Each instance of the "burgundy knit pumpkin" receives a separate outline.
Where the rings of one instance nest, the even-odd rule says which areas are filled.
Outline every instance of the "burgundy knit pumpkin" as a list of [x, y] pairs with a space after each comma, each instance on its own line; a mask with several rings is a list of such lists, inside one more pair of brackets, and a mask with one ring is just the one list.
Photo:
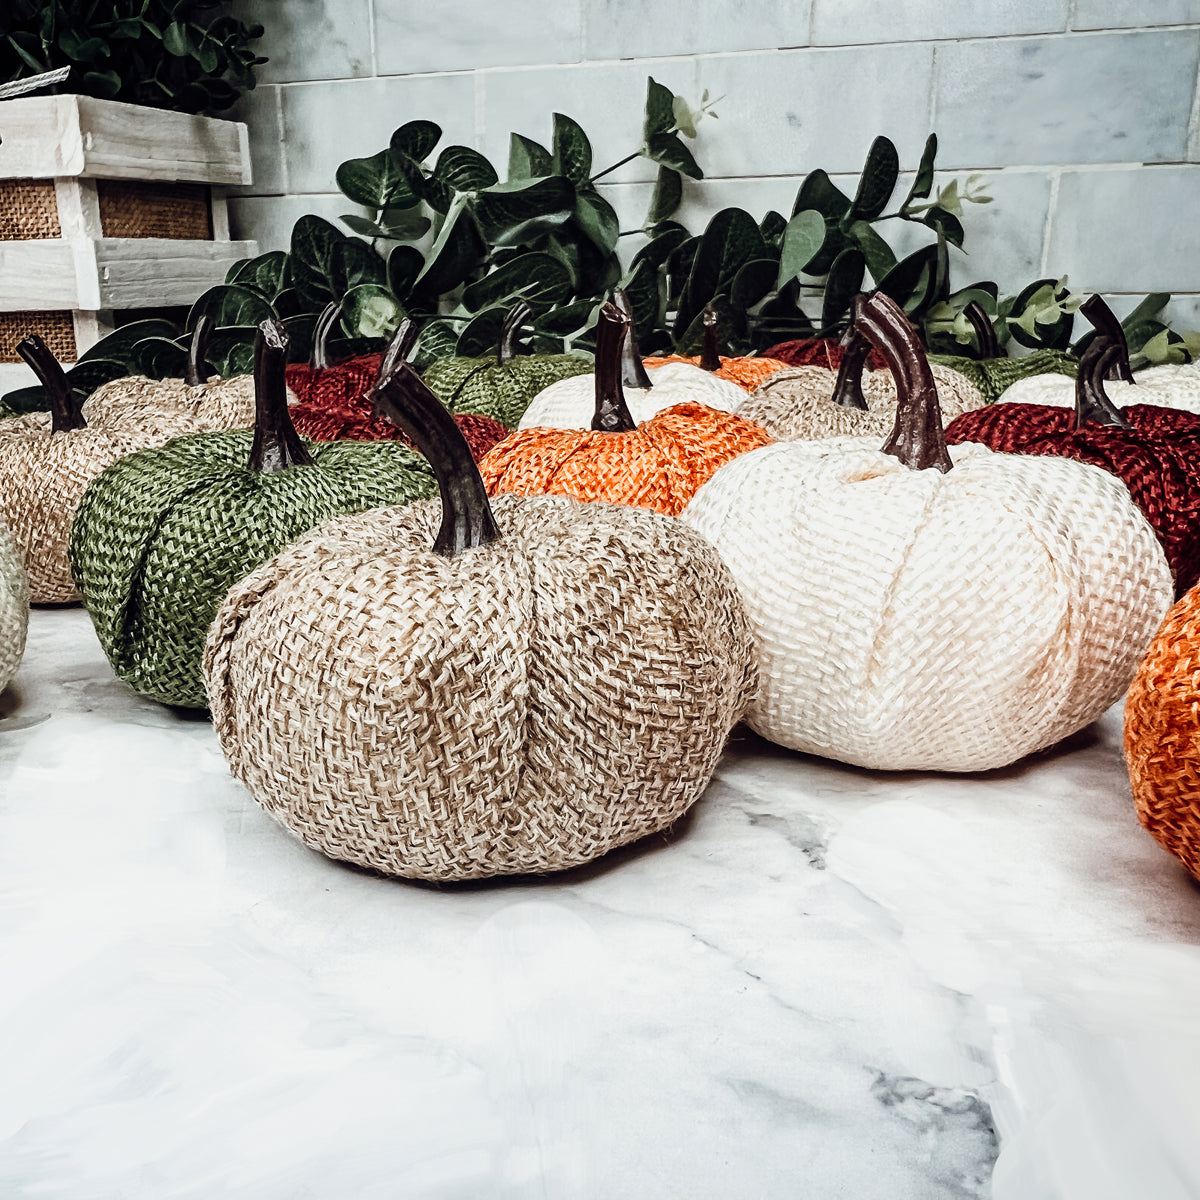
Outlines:
[[1158, 536], [1175, 577], [1177, 598], [1200, 580], [1200, 415], [1153, 405], [1133, 405], [1117, 411], [1103, 392], [1103, 378], [1120, 354], [1118, 345], [1098, 337], [1089, 347], [1079, 367], [1075, 411], [1057, 406], [1004, 402], [960, 415], [945, 429], [948, 444], [976, 442], [1002, 452], [1065, 457], [1099, 466], [1120, 477]]
[[[761, 352], [761, 357], [778, 359], [792, 366], [820, 366], [836, 373], [840, 368], [845, 352], [837, 338], [809, 338], [781, 342]], [[873, 348], [867, 361], [868, 369], [879, 370], [887, 368], [886, 361], [877, 349]]]
[[334, 365], [328, 357], [327, 340], [341, 312], [341, 303], [332, 301], [320, 314], [313, 335], [312, 346], [308, 363], [291, 363], [286, 370], [286, 384], [300, 401], [336, 405], [364, 396], [371, 389], [379, 375], [383, 355], [376, 353], [355, 356]]

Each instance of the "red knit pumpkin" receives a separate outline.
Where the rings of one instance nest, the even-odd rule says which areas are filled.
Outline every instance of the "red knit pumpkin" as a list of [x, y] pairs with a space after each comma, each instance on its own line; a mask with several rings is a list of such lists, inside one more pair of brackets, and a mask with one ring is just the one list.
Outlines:
[[335, 365], [330, 362], [327, 349], [328, 337], [341, 312], [340, 302], [333, 302], [323, 310], [314, 329], [312, 345], [308, 364], [289, 364], [286, 370], [286, 383], [299, 401], [327, 405], [336, 405], [364, 396], [374, 384], [379, 374], [383, 356], [377, 353], [355, 356]]

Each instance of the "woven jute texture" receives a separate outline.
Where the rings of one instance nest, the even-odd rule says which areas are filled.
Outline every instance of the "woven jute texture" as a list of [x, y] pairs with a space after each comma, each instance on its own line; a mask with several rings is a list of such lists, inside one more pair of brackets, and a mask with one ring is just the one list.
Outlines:
[[139, 423], [118, 423], [52, 434], [50, 413], [42, 412], [0, 421], [0, 517], [11, 531], [29, 578], [31, 600], [35, 603], [65, 603], [79, 598], [70, 574], [67, 551], [71, 520], [88, 484], [117, 459], [136, 451], [163, 444], [171, 438], [195, 430], [188, 420], [179, 414], [152, 416]]
[[[348, 440], [359, 441], [395, 440], [407, 445], [413, 444], [402, 429], [385, 420], [373, 417], [372, 404], [363, 398], [343, 402], [327, 401], [308, 401], [292, 406], [289, 413], [294, 426], [303, 436], [318, 441]], [[468, 444], [473, 458], [478, 461], [510, 432], [499, 421], [476, 414], [462, 414], [453, 418]]]
[[[652, 384], [651, 389], [623, 388], [626, 405], [634, 421], [641, 424], [665, 409], [685, 403], [698, 403], [714, 410], [732, 413], [739, 410], [747, 395], [737, 384], [689, 364], [673, 363], [647, 372]], [[529, 405], [517, 427], [522, 430], [536, 428], [589, 429], [595, 410], [595, 375], [587, 374], [560, 381], [540, 392]]]
[[494, 448], [479, 465], [488, 494], [511, 493], [529, 496], [547, 494], [567, 495], [583, 501], [603, 501], [653, 509], [668, 515], [677, 515], [711, 474], [733, 458], [774, 440], [763, 428], [740, 417], [688, 401], [662, 411], [642, 422], [635, 430], [617, 433], [578, 429], [535, 428], [518, 431]]
[[558, 381], [581, 375], [590, 375], [593, 370], [592, 360], [576, 355], [519, 355], [502, 365], [493, 357], [461, 357], [441, 359], [431, 364], [424, 374], [424, 381], [442, 403], [453, 413], [474, 413], [494, 418], [510, 429], [516, 428], [534, 397]]
[[1013, 357], [977, 360], [961, 356], [929, 355], [930, 363], [955, 370], [967, 377], [980, 393], [985, 404], [993, 404], [1015, 383], [1019, 380], [1047, 374], [1058, 374], [1073, 380], [1078, 371], [1079, 360], [1066, 352], [1054, 350], [1039, 350], [1021, 358]]
[[995, 454], [980, 445], [952, 447], [954, 469], [913, 471], [863, 438], [779, 443], [730, 462], [703, 487], [680, 518], [714, 542], [739, 584], [757, 638], [761, 687], [747, 718], [754, 730], [783, 745], [870, 768], [975, 771], [1002, 766], [1055, 743], [1100, 716], [1123, 692], [1171, 600], [1171, 575], [1156, 538], [1119, 481], [1105, 471], [1065, 460]]
[[73, 317], [71, 312], [12, 311], [0, 313], [0, 362], [22, 362], [16, 348], [24, 338], [37, 333], [60, 362], [73, 363], [77, 356]]
[[[837, 373], [845, 353], [837, 338], [809, 338], [785, 341], [768, 348], [762, 352], [763, 357], [776, 359], [790, 366], [819, 366]], [[878, 350], [872, 348], [867, 359], [868, 368], [878, 370], [886, 368], [886, 360]]]
[[211, 240], [213, 236], [208, 187], [202, 184], [100, 179], [97, 183], [100, 221], [103, 236], [117, 238], [150, 238]]
[[[204, 383], [192, 386], [177, 378], [153, 379], [143, 376], [127, 376], [102, 385], [84, 403], [83, 416], [90, 423], [141, 421], [153, 414], [163, 415], [178, 414], [188, 420], [192, 431], [217, 431], [251, 428], [255, 420], [255, 395], [253, 375], [241, 375], [223, 379], [214, 374]], [[295, 395], [288, 390], [288, 403], [294, 404]]]
[[[712, 374], [735, 383], [747, 392], [751, 392], [775, 373], [786, 368], [789, 364], [776, 359], [761, 357], [721, 357], [721, 367]], [[655, 368], [673, 363], [701, 364], [700, 356], [689, 357], [677, 355], [662, 357], [647, 357], [642, 364], [648, 369]]]
[[8, 686], [16, 672], [24, 652], [26, 641], [30, 600], [28, 579], [17, 549], [7, 529], [0, 525], [0, 691]]
[[206, 708], [200, 661], [208, 626], [230, 587], [302, 534], [331, 517], [383, 505], [403, 504], [432, 495], [436, 487], [431, 468], [419, 454], [395, 443], [330, 443], [310, 447], [315, 463], [262, 474], [246, 468], [254, 435], [247, 430], [179, 438], [165, 446], [126, 457], [104, 471], [86, 491], [71, 529], [69, 564], [114, 672], [140, 693], [163, 703]]
[[54, 180], [6, 179], [0, 181], [0, 241], [53, 239], [62, 237]]
[[1200, 879], [1200, 588], [1194, 588], [1173, 606], [1156, 635], [1131, 685], [1125, 705], [1125, 752], [1137, 813], [1142, 825], [1194, 875]]
[[[882, 441], [891, 431], [896, 419], [897, 394], [894, 380], [889, 370], [863, 371], [862, 390], [869, 407], [867, 411], [835, 404], [831, 400], [837, 374], [820, 367], [808, 366], [787, 369], [771, 377], [752, 394], [738, 410], [738, 414], [765, 426], [778, 440], [803, 440], [842, 436], [864, 436]], [[974, 387], [962, 376], [946, 368], [932, 367], [932, 372], [937, 390], [943, 421], [950, 421], [961, 413], [980, 407], [983, 400]]]
[[447, 560], [429, 550], [441, 516], [440, 501], [374, 511], [330, 522], [236, 585], [216, 617], [204, 654], [215, 728], [233, 772], [263, 806], [311, 846], [327, 855], [409, 878], [444, 881], [566, 869], [671, 825], [701, 794], [756, 683], [750, 634], [736, 588], [713, 549], [678, 522], [644, 511], [551, 498], [499, 497], [492, 504], [502, 539]]
[[317, 405], [342, 405], [361, 398], [372, 388], [377, 378], [382, 360], [380, 353], [356, 356], [330, 367], [314, 370], [304, 363], [289, 364], [286, 370], [286, 383], [299, 402]]
[[[1135, 373], [1133, 384], [1117, 380], [1104, 382], [1104, 391], [1115, 406], [1146, 404], [1200, 414], [1200, 371], [1193, 364], [1152, 367]], [[1001, 396], [1001, 402], [1041, 404], [1072, 408], [1075, 403], [1075, 380], [1062, 375], [1044, 374], [1016, 381]]]
[[946, 427], [946, 440], [951, 443], [977, 442], [1002, 452], [1063, 457], [1100, 466], [1121, 479], [1159, 537], [1176, 580], [1176, 596], [1180, 596], [1200, 579], [1200, 416], [1152, 405], [1132, 405], [1121, 412], [1132, 428], [1127, 430], [1090, 423], [1076, 430], [1074, 412], [1065, 408], [1004, 402], [959, 417]]

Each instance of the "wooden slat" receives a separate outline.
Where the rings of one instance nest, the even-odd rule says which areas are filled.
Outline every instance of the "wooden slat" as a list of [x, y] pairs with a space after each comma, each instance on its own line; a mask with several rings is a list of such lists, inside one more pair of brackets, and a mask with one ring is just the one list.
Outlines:
[[257, 243], [252, 241], [213, 242], [160, 239], [101, 239], [95, 243], [100, 300], [96, 308], [123, 309], [162, 305], [190, 305], [207, 289], [222, 282], [230, 266], [237, 260], [257, 255]]
[[92, 268], [94, 304], [81, 303], [78, 262], [82, 265], [84, 277], [88, 272], [91, 243], [84, 240], [52, 239], [0, 243], [0, 311], [10, 312], [28, 310], [41, 311], [100, 307]]
[[195, 182], [222, 185], [241, 185], [251, 182], [247, 128], [241, 123], [73, 95], [24, 98], [0, 102], [0, 178], [42, 178], [80, 175], [93, 177]]

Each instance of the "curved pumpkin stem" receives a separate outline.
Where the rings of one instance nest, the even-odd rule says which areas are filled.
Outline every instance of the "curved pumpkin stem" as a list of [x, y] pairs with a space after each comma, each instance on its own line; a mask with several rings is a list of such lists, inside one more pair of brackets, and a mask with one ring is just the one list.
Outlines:
[[964, 307], [963, 314], [972, 326], [980, 352], [980, 359], [991, 359], [1000, 358], [1004, 356], [996, 336], [992, 322], [978, 301], [973, 300]]
[[248, 466], [251, 471], [267, 473], [280, 471], [293, 466], [311, 465], [313, 460], [296, 432], [288, 411], [285, 373], [288, 357], [289, 338], [282, 324], [272, 319], [261, 323], [256, 336], [254, 376], [256, 405], [254, 436]]
[[320, 314], [315, 324], [309, 358], [309, 368], [314, 371], [326, 369], [332, 365], [329, 359], [327, 345], [330, 334], [342, 312], [342, 301], [338, 300], [328, 303]]
[[404, 430], [429, 462], [437, 480], [442, 506], [442, 522], [432, 550], [449, 559], [468, 549], [489, 544], [502, 537], [490, 508], [486, 490], [465, 438], [451, 416], [411, 367], [401, 361], [389, 375], [378, 382], [373, 391], [375, 414]]
[[87, 427], [82, 412], [83, 399], [75, 393], [61, 365], [39, 335], [32, 334], [18, 342], [17, 350], [22, 359], [32, 368], [45, 390], [49, 399], [52, 418], [52, 433], [64, 432]]
[[1103, 382], [1122, 352], [1121, 344], [1111, 342], [1102, 334], [1098, 334], [1084, 353], [1076, 379], [1075, 397], [1076, 428], [1081, 428], [1090, 423], [1125, 429], [1131, 427], [1105, 392]]
[[637, 341], [633, 320], [632, 307], [627, 294], [623, 288], [614, 288], [611, 294], [611, 301], [617, 309], [628, 317], [629, 323], [628, 334], [621, 349], [621, 381], [624, 386], [641, 389], [649, 389], [653, 385], [643, 363]]
[[595, 410], [590, 429], [607, 432], [627, 432], [637, 428], [626, 405], [622, 384], [622, 346], [627, 345], [632, 329], [631, 318], [612, 302], [605, 302], [600, 310], [595, 366]]
[[722, 365], [719, 349], [719, 318], [717, 313], [711, 305], [706, 305], [702, 315], [703, 329], [703, 340], [699, 366], [707, 371], [714, 372], [720, 369]]
[[185, 383], [189, 386], [199, 386], [206, 383], [209, 375], [213, 373], [211, 366], [206, 360], [206, 354], [211, 335], [216, 324], [208, 314], [203, 314], [198, 319], [190, 341], [185, 370]]
[[421, 322], [419, 318], [406, 315], [399, 324], [382, 358], [377, 379], [381, 379], [392, 372], [398, 363], [406, 361], [414, 346], [421, 327]]
[[951, 470], [953, 465], [947, 450], [936, 387], [928, 362], [915, 330], [897, 303], [878, 291], [863, 305], [856, 327], [884, 356], [895, 379], [898, 393], [898, 406], [894, 429], [881, 449], [915, 470], [933, 468], [943, 472]]
[[498, 347], [497, 362], [502, 366], [518, 356], [528, 352], [520, 340], [520, 328], [531, 314], [533, 309], [523, 300], [519, 300], [508, 313], [503, 326]]
[[860, 292], [852, 302], [851, 321], [839, 343], [845, 352], [835, 380], [831, 401], [838, 406], [865, 411], [870, 410], [862, 390], [862, 374], [872, 347], [870, 341], [859, 332], [857, 326], [867, 295]]
[[1100, 337], [1117, 345], [1120, 352], [1108, 368], [1107, 378], [1132, 384], [1136, 383], [1131, 368], [1126, 337], [1122, 325], [1114, 312], [1099, 293], [1091, 295], [1080, 307], [1080, 311], [1097, 330]]

